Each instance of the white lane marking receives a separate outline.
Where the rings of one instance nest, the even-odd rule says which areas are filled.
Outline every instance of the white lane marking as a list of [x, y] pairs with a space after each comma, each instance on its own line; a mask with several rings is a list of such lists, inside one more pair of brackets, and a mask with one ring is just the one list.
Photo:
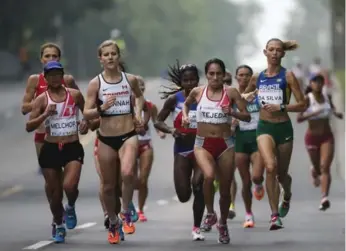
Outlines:
[[76, 226], [75, 230], [76, 229], [83, 229], [91, 227], [97, 224], [96, 222], [90, 222]]
[[159, 200], [158, 199], [157, 204], [161, 206], [166, 205], [169, 203], [167, 200]]
[[[40, 241], [34, 244], [23, 248], [23, 250], [36, 250], [46, 246], [50, 245], [55, 242], [51, 240], [49, 240], [44, 241]], [[94, 222], [88, 222], [83, 224], [82, 224], [75, 227], [75, 229], [84, 229], [89, 228], [96, 225], [98, 223]]]
[[30, 246], [23, 248], [23, 250], [36, 250], [49, 245], [53, 243], [53, 241], [41, 241], [39, 242], [38, 242]]
[[16, 185], [12, 187], [7, 189], [1, 193], [0, 194], [0, 198], [8, 197], [9, 196], [19, 192], [23, 190], [23, 186], [19, 185]]

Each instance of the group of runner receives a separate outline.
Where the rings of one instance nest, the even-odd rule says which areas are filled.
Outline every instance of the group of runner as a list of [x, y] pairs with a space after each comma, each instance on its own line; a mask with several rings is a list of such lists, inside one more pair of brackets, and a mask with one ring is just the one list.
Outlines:
[[[77, 133], [86, 134], [89, 130], [96, 130], [97, 136], [94, 154], [95, 164], [100, 180], [99, 198], [104, 212], [104, 223], [107, 230], [109, 244], [116, 244], [125, 239], [125, 234], [135, 234], [135, 222], [148, 220], [144, 214], [144, 207], [148, 192], [148, 180], [153, 162], [153, 151], [151, 139], [150, 122], [154, 126], [160, 138], [164, 139], [167, 133], [174, 137], [174, 184], [178, 199], [186, 203], [194, 194], [192, 240], [205, 240], [201, 231], [210, 231], [215, 223], [219, 232], [218, 241], [224, 244], [231, 242], [226, 219], [235, 217], [234, 204], [237, 185], [233, 176], [237, 167], [242, 181], [242, 195], [246, 213], [244, 227], [255, 227], [255, 221], [252, 209], [252, 193], [258, 201], [264, 197], [264, 171], [266, 175], [265, 184], [271, 210], [270, 231], [284, 228], [281, 219], [286, 216], [290, 208], [292, 179], [288, 172], [293, 146], [293, 128], [288, 112], [298, 112], [298, 122], [309, 120], [309, 125], [305, 139], [307, 149], [313, 165], [312, 174], [315, 186], [321, 185], [322, 197], [320, 209], [325, 210], [331, 206], [328, 197], [331, 180], [330, 167], [334, 152], [334, 142], [329, 119], [332, 114], [342, 119], [342, 114], [336, 112], [329, 96], [323, 92], [324, 76], [318, 73], [312, 76], [305, 97], [294, 74], [280, 65], [286, 51], [297, 49], [296, 41], [282, 41], [275, 38], [268, 41], [264, 51], [267, 61], [267, 68], [258, 74], [254, 73], [249, 65], [241, 65], [236, 69], [235, 78], [239, 84], [238, 88], [229, 87], [232, 83], [232, 74], [227, 71], [223, 61], [216, 58], [206, 62], [204, 71], [207, 81], [206, 85], [200, 85], [199, 69], [193, 64], [176, 65], [168, 68], [168, 79], [175, 85], [161, 93], [165, 102], [161, 110], [143, 96], [145, 85], [142, 77], [126, 73], [119, 48], [115, 42], [110, 40], [105, 41], [98, 47], [98, 57], [104, 70], [89, 83], [85, 100], [71, 76], [64, 73], [64, 68], [59, 62], [61, 51], [57, 45], [49, 43], [41, 47], [41, 61], [44, 66], [43, 73], [29, 77], [22, 107], [22, 114], [31, 113], [25, 129], [29, 132], [34, 131], [39, 166], [45, 179], [45, 191], [53, 215], [52, 236], [56, 243], [65, 242], [66, 228], [73, 229], [77, 224], [75, 205], [78, 195], [78, 186], [84, 158], [84, 151]], [[217, 190], [220, 194], [220, 218], [214, 208], [214, 197]], [[138, 188], [138, 213], [133, 202], [133, 191]], [[168, 126], [165, 121], [171, 113], [173, 117], [173, 126]], [[283, 200], [279, 204], [280, 184], [283, 192]], [[63, 207], [63, 191], [67, 198], [67, 204]], [[297, 102], [290, 103], [291, 92]], [[83, 113], [83, 119], [79, 118], [78, 109]]]

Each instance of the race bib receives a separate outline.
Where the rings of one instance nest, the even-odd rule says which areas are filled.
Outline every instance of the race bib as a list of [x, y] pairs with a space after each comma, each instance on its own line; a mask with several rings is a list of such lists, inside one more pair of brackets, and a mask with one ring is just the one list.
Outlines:
[[70, 118], [62, 118], [50, 119], [49, 123], [50, 133], [51, 136], [69, 136], [77, 134], [78, 130], [77, 120], [76, 117], [72, 117]]
[[262, 106], [265, 105], [261, 102], [263, 102], [266, 104], [277, 104], [279, 105], [283, 103], [283, 92], [281, 89], [277, 90], [267, 90], [263, 89], [262, 91], [261, 88], [258, 92], [258, 100], [260, 105]]
[[197, 117], [196, 119], [197, 114], [196, 111], [189, 111], [189, 112], [188, 116], [190, 121], [189, 128], [192, 129], [196, 129], [197, 127]]

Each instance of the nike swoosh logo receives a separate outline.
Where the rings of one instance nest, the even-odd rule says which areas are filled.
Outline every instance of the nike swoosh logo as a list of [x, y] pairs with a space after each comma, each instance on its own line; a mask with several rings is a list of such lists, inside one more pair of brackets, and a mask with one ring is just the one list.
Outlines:
[[261, 83], [266, 82], [266, 80], [260, 80]]
[[124, 141], [128, 139], [128, 137], [126, 137], [121, 140]]

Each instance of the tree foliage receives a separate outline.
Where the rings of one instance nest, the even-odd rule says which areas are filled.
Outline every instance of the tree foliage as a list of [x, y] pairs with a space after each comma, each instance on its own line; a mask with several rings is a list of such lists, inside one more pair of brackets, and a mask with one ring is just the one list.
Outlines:
[[22, 0], [1, 0], [0, 17], [0, 50], [3, 49], [11, 51], [15, 53], [24, 43], [29, 43], [36, 40], [41, 41], [45, 39], [55, 37], [57, 30], [56, 24], [54, 18], [57, 14], [61, 14], [61, 19], [64, 24], [70, 25], [80, 18], [83, 17], [85, 12], [90, 9], [97, 10], [103, 9], [111, 5], [111, 0], [104, 0], [100, 1], [96, 0], [75, 0], [71, 1], [63, 0], [58, 1], [48, 0], [32, 0], [28, 1]]
[[[89, 13], [85, 19], [79, 23], [77, 27], [71, 27], [67, 37], [74, 36], [73, 43], [66, 46], [65, 50], [70, 61], [86, 63], [78, 66], [81, 75], [87, 74], [89, 76], [100, 70], [95, 47], [104, 40], [109, 38], [110, 31], [115, 28], [121, 30], [122, 36], [126, 43], [126, 51], [124, 56], [131, 72], [146, 75], [157, 75], [170, 64], [174, 63], [177, 58], [182, 62], [193, 62], [202, 67], [205, 61], [213, 57], [221, 57], [230, 69], [235, 67], [237, 54], [238, 37], [248, 24], [240, 19], [243, 7], [234, 4], [226, 0], [173, 0], [140, 0], [114, 0], [114, 7], [100, 15], [96, 13]], [[83, 47], [82, 51], [76, 52], [76, 46]]]

